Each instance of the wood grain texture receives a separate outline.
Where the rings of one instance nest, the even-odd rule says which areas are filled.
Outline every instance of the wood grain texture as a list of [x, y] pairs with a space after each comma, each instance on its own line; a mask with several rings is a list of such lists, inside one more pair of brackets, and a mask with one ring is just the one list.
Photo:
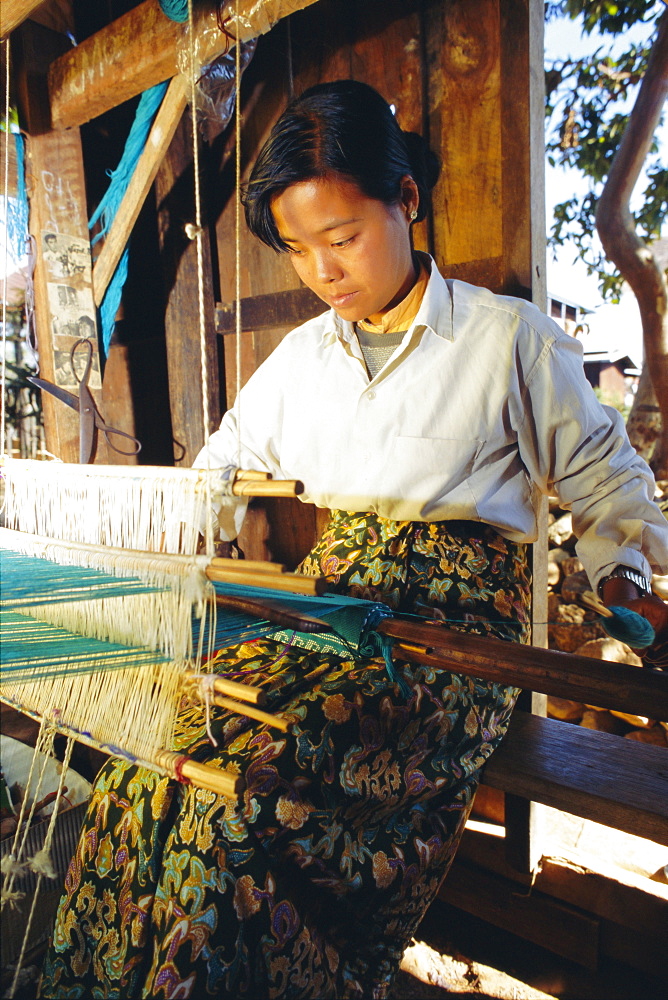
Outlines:
[[429, 75], [429, 116], [431, 137], [438, 137], [442, 166], [441, 178], [435, 191], [434, 210], [439, 222], [435, 229], [436, 256], [445, 267], [503, 257], [502, 95], [499, 0], [453, 0], [449, 3], [430, 5], [427, 9], [428, 24], [427, 43]]
[[[174, 22], [162, 13], [157, 0], [146, 0], [57, 59], [49, 70], [49, 86], [53, 127], [61, 129], [78, 126], [180, 72], [180, 61], [187, 51], [188, 24]], [[196, 63], [205, 67], [228, 48], [230, 38], [218, 28], [215, 3], [209, 2], [194, 7]], [[255, 37], [276, 21], [296, 10], [311, 5], [316, 0], [268, 0], [258, 18], [249, 19], [257, 0], [239, 0], [239, 12], [242, 42]]]
[[664, 674], [622, 664], [520, 644], [468, 634], [441, 627], [437, 622], [422, 624], [398, 619], [386, 619], [377, 627], [381, 633], [392, 637], [400, 645], [395, 655], [399, 655], [402, 641], [424, 649], [420, 661], [474, 677], [501, 682], [530, 690], [657, 719], [668, 719], [668, 677]]
[[174, 460], [177, 465], [190, 466], [208, 435], [218, 426], [221, 414], [219, 388], [218, 347], [214, 324], [214, 297], [212, 288], [210, 244], [207, 231], [203, 243], [204, 304], [206, 348], [206, 389], [209, 411], [209, 422], [206, 432], [203, 423], [203, 385], [199, 329], [197, 244], [185, 234], [185, 223], [194, 221], [194, 187], [192, 153], [192, 127], [190, 116], [183, 116], [157, 173], [155, 184], [162, 269], [165, 285], [165, 328], [170, 405], [174, 443]]
[[138, 161], [118, 211], [105, 238], [93, 269], [93, 283], [95, 303], [99, 306], [124, 251], [130, 235], [168, 147], [180, 122], [187, 104], [184, 77], [176, 77], [171, 82], [155, 118], [144, 149]]
[[[78, 296], [90, 323], [95, 367], [91, 382], [96, 403], [100, 403], [100, 364], [96, 341], [91, 281], [84, 276], [56, 278], [45, 256], [44, 233], [53, 233], [60, 240], [88, 248], [89, 242], [86, 209], [86, 194], [79, 129], [58, 133], [48, 130], [45, 69], [53, 55], [69, 45], [69, 40], [28, 20], [15, 33], [15, 45], [18, 86], [17, 91], [21, 112], [30, 132], [28, 139], [26, 165], [30, 209], [29, 230], [35, 241], [36, 259], [34, 282], [36, 327], [40, 361], [40, 375], [48, 381], [63, 384], [63, 369], [69, 369], [69, 351], [82, 332], [63, 334], [58, 310], [54, 303], [54, 294], [60, 286]], [[44, 392], [43, 397], [46, 448], [65, 462], [77, 462], [79, 458], [79, 417], [75, 411]], [[98, 438], [96, 461], [111, 462], [104, 439]], [[90, 301], [90, 309], [85, 307], [86, 295]], [[75, 383], [70, 388], [77, 393]]]
[[439, 894], [439, 898], [498, 927], [504, 928], [523, 938], [590, 969], [597, 968], [599, 948], [599, 920], [568, 905], [539, 894], [518, 889], [517, 882], [481, 870], [470, 864], [455, 864], [445, 880]]
[[4, 38], [8, 35], [25, 20], [30, 17], [31, 14], [44, 0], [3, 0], [0, 18], [0, 37]]
[[484, 767], [484, 781], [502, 791], [533, 800], [668, 846], [668, 754], [664, 748], [627, 741], [621, 737], [515, 711], [507, 738]]
[[[284, 326], [294, 328], [313, 316], [317, 316], [325, 310], [325, 303], [306, 287], [301, 287], [265, 295], [261, 295], [241, 300], [241, 324], [242, 332], [257, 331]], [[224, 335], [236, 334], [236, 305], [232, 303], [221, 304], [216, 307], [215, 320], [217, 333]]]
[[649, 880], [639, 872], [624, 868], [600, 855], [584, 857], [577, 849], [574, 857], [569, 854], [569, 847], [565, 847], [565, 856], [543, 856], [540, 869], [524, 879], [508, 866], [503, 849], [503, 838], [469, 827], [465, 832], [458, 850], [457, 859], [505, 878], [521, 882], [534, 892], [539, 892], [627, 928], [632, 928], [648, 938], [657, 937], [668, 923], [668, 885]]

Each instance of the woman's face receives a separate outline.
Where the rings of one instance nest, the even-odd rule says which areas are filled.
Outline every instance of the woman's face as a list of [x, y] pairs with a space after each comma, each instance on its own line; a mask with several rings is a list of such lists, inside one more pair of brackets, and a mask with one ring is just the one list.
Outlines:
[[410, 212], [418, 206], [418, 192], [414, 180], [407, 176], [402, 181], [402, 201], [396, 205], [389, 206], [362, 193], [355, 183], [337, 175], [294, 183], [271, 201], [272, 211], [279, 234], [291, 251], [291, 259], [298, 276], [311, 290], [344, 319], [353, 322], [365, 319], [378, 323], [385, 312], [401, 301], [416, 281], [410, 239]]

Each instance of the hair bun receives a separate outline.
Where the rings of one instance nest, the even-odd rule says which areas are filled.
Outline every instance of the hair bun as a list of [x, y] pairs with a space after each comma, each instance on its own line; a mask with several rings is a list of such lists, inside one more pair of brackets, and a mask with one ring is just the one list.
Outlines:
[[431, 190], [437, 182], [440, 172], [440, 161], [421, 134], [403, 131], [403, 135], [411, 165], [414, 169], [416, 182], [422, 181], [427, 190]]

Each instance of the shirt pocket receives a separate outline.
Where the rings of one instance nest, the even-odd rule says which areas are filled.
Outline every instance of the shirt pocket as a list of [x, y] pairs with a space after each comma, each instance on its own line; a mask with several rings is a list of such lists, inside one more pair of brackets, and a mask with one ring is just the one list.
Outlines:
[[473, 472], [484, 442], [473, 438], [441, 438], [397, 435], [394, 460], [406, 485], [406, 494], [418, 499], [429, 508], [436, 502], [444, 500], [457, 506], [462, 505], [468, 512], [450, 516], [471, 516], [475, 501], [468, 481]]

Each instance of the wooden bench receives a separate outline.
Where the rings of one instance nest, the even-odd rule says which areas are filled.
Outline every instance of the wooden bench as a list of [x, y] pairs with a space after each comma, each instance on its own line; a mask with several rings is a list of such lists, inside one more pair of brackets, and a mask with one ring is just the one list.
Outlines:
[[[535, 715], [515, 709], [507, 737], [483, 769], [483, 782], [508, 794], [545, 804], [668, 846], [668, 748], [638, 743], [610, 734]], [[421, 660], [450, 668], [470, 676], [516, 685], [533, 691], [657, 719], [668, 720], [668, 673], [649, 671], [637, 667], [496, 640], [389, 619], [381, 628], [395, 639], [395, 654], [410, 657], [418, 647]]]
[[507, 738], [484, 767], [483, 782], [506, 793], [523, 797], [668, 846], [668, 748], [640, 743], [602, 732], [516, 710], [513, 715]]

